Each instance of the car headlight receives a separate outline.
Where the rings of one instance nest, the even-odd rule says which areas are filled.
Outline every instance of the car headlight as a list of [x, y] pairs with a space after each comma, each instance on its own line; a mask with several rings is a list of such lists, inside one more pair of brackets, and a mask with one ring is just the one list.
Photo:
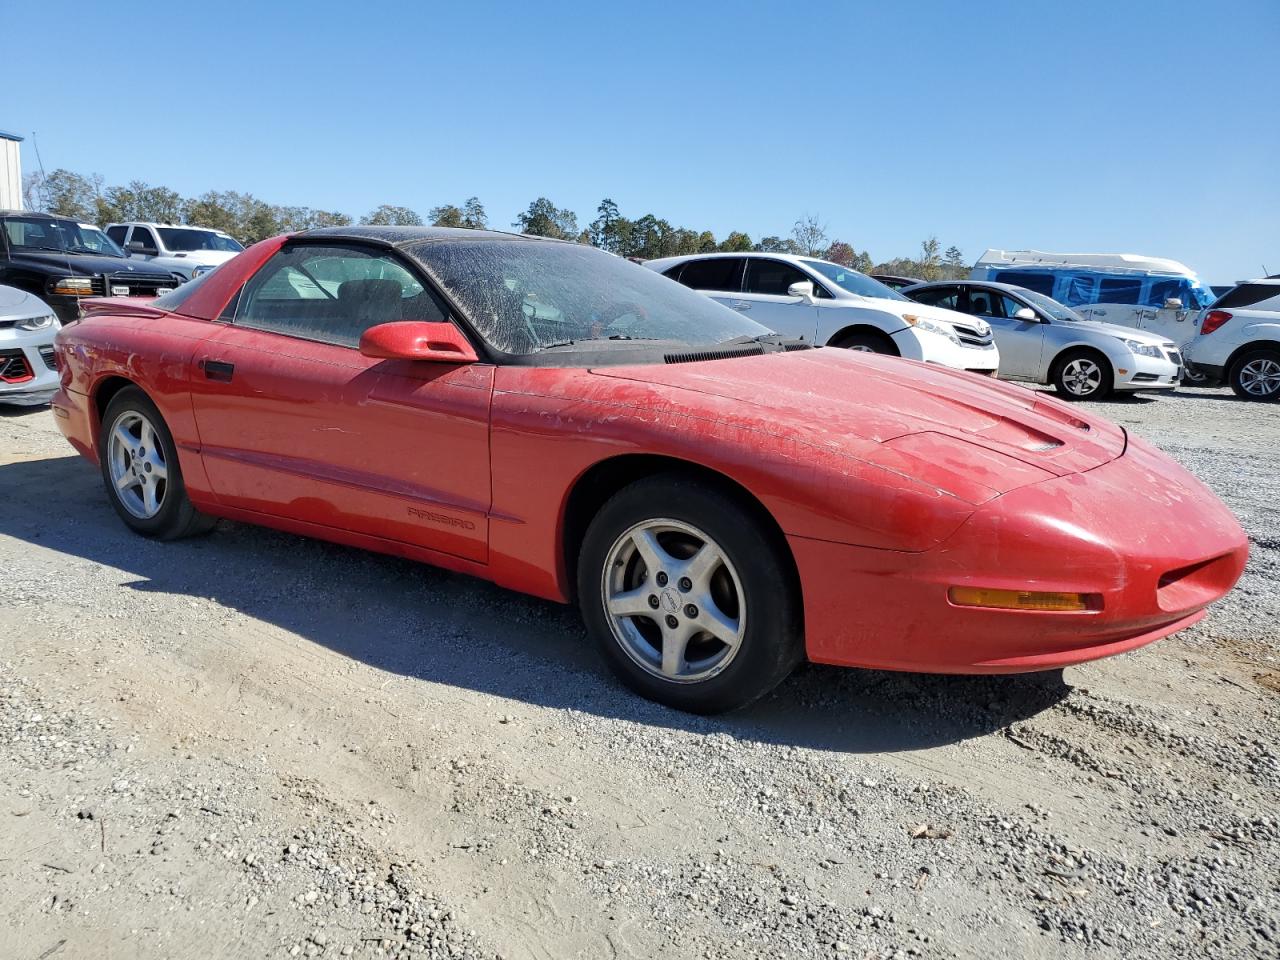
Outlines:
[[86, 277], [66, 277], [55, 280], [51, 289], [52, 294], [75, 296], [91, 296], [93, 292], [91, 279]]
[[954, 329], [942, 323], [914, 315], [904, 314], [903, 319], [907, 324], [919, 330], [928, 332], [945, 337], [958, 346], [963, 345]]
[[198, 265], [192, 269], [192, 279], [198, 278], [215, 269], [215, 266], [211, 265]]
[[15, 322], [15, 329], [25, 331], [33, 331], [47, 328], [53, 325], [54, 321], [54, 315], [39, 316], [21, 319]]
[[1163, 359], [1163, 355], [1159, 347], [1155, 345], [1129, 339], [1123, 339], [1122, 342], [1134, 355], [1143, 356], [1159, 359]]

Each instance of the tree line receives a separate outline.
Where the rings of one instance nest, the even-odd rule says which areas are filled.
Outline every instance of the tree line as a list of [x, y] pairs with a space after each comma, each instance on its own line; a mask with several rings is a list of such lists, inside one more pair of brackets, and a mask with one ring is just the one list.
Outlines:
[[[521, 232], [590, 244], [627, 258], [646, 259], [697, 253], [759, 251], [789, 253], [822, 258], [868, 273], [883, 273], [933, 279], [963, 278], [969, 271], [962, 251], [953, 245], [944, 251], [934, 235], [923, 241], [918, 254], [876, 262], [867, 251], [828, 235], [828, 226], [814, 214], [800, 217], [786, 235], [768, 235], [755, 240], [745, 232], [733, 231], [718, 239], [712, 231], [677, 226], [649, 212], [633, 220], [623, 215], [615, 201], [607, 198], [600, 203], [591, 222], [580, 229], [576, 213], [540, 196], [510, 224]], [[212, 191], [187, 199], [167, 187], [132, 181], [125, 185], [106, 186], [101, 175], [84, 175], [60, 168], [47, 175], [35, 172], [24, 179], [24, 199], [28, 208], [99, 224], [130, 221], [194, 224], [224, 231], [247, 245], [277, 234], [327, 226], [347, 226], [357, 221], [345, 213], [302, 206], [273, 205], [245, 192]], [[429, 210], [425, 218], [409, 207], [383, 204], [358, 219], [361, 224], [394, 225], [429, 225], [481, 229], [489, 227], [488, 215], [477, 196], [458, 204], [443, 204]]]

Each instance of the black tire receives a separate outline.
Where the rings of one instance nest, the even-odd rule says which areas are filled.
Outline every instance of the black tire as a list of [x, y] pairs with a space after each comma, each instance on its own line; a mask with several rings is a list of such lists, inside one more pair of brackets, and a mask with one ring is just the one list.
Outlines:
[[[777, 535], [768, 530], [756, 513], [733, 497], [701, 481], [676, 475], [661, 475], [639, 480], [614, 495], [593, 518], [584, 537], [578, 564], [578, 599], [586, 625], [612, 670], [629, 688], [647, 698], [684, 711], [709, 715], [738, 708], [753, 702], [777, 686], [803, 657], [802, 609], [794, 572]], [[719, 567], [716, 576], [736, 590], [739, 584], [744, 604], [733, 606], [741, 620], [741, 638], [726, 665], [703, 679], [672, 680], [656, 675], [659, 665], [642, 666], [634, 652], [628, 652], [625, 627], [615, 633], [615, 618], [606, 611], [605, 596], [610, 580], [625, 564], [609, 559], [637, 526], [653, 521], [686, 524], [708, 537], [728, 563]], [[665, 581], [640, 560], [640, 590], [663, 583], [663, 604], [672, 593], [677, 599], [667, 610], [677, 615], [698, 607], [678, 605], [698, 596], [696, 588], [685, 595], [684, 579]], [[623, 620], [652, 634], [663, 629], [659, 619], [673, 619], [660, 608], [652, 618], [645, 612]], [[705, 635], [703, 643], [717, 641]]]
[[[216, 519], [196, 511], [186, 493], [174, 441], [158, 408], [140, 388], [128, 387], [119, 391], [110, 401], [102, 418], [100, 448], [100, 467], [108, 499], [123, 522], [136, 533], [156, 540], [171, 540], [208, 532], [216, 523]], [[113, 429], [127, 413], [141, 415], [154, 429], [167, 473], [158, 510], [152, 517], [136, 516], [126, 505], [112, 478], [110, 437]]]
[[1220, 382], [1193, 365], [1184, 362], [1179, 388], [1210, 388], [1219, 386]]
[[829, 345], [839, 348], [892, 356], [900, 356], [900, 352], [890, 337], [885, 334], [874, 331], [855, 331], [831, 341]]
[[[1100, 400], [1111, 394], [1113, 387], [1113, 375], [1110, 362], [1104, 355], [1093, 350], [1077, 349], [1063, 354], [1055, 362], [1051, 379], [1057, 394], [1063, 399], [1073, 401]], [[1097, 375], [1093, 387], [1085, 389], [1083, 378], [1076, 375], [1089, 364]]]
[[[1239, 356], [1231, 365], [1227, 380], [1234, 393], [1240, 398], [1255, 401], [1272, 402], [1280, 400], [1280, 381], [1271, 378], [1269, 383], [1258, 381], [1256, 373], [1268, 373], [1274, 378], [1280, 365], [1280, 350], [1265, 347], [1250, 350]], [[1256, 372], [1253, 377], [1246, 376], [1251, 372]], [[1245, 384], [1251, 380], [1251, 386]]]

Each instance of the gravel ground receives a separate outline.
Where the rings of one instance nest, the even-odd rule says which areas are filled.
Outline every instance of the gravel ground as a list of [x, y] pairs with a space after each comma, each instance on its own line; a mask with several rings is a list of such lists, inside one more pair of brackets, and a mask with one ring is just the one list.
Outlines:
[[1197, 627], [1135, 653], [1053, 674], [965, 679], [805, 667], [766, 701], [730, 717], [695, 719], [630, 697], [603, 671], [572, 611], [411, 563], [225, 522], [209, 537], [161, 546], [130, 535], [111, 512], [93, 468], [71, 455], [45, 410], [0, 412], [0, 956], [19, 959], [297, 956], [566, 957], [1280, 957], [1280, 662], [1280, 408], [1238, 402], [1221, 390], [1093, 405], [1181, 460], [1232, 505], [1252, 537], [1253, 555], [1241, 585]]

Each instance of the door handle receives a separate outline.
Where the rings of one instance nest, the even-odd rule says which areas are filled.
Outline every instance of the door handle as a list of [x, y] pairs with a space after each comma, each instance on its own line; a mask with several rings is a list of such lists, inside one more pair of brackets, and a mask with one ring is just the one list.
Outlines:
[[229, 362], [210, 360], [202, 360], [199, 364], [204, 371], [206, 379], [218, 382], [231, 382], [234, 374], [234, 364]]
[[743, 301], [739, 300], [732, 303], [733, 309], [740, 311], [747, 311], [751, 309], [751, 304], [747, 301]]

